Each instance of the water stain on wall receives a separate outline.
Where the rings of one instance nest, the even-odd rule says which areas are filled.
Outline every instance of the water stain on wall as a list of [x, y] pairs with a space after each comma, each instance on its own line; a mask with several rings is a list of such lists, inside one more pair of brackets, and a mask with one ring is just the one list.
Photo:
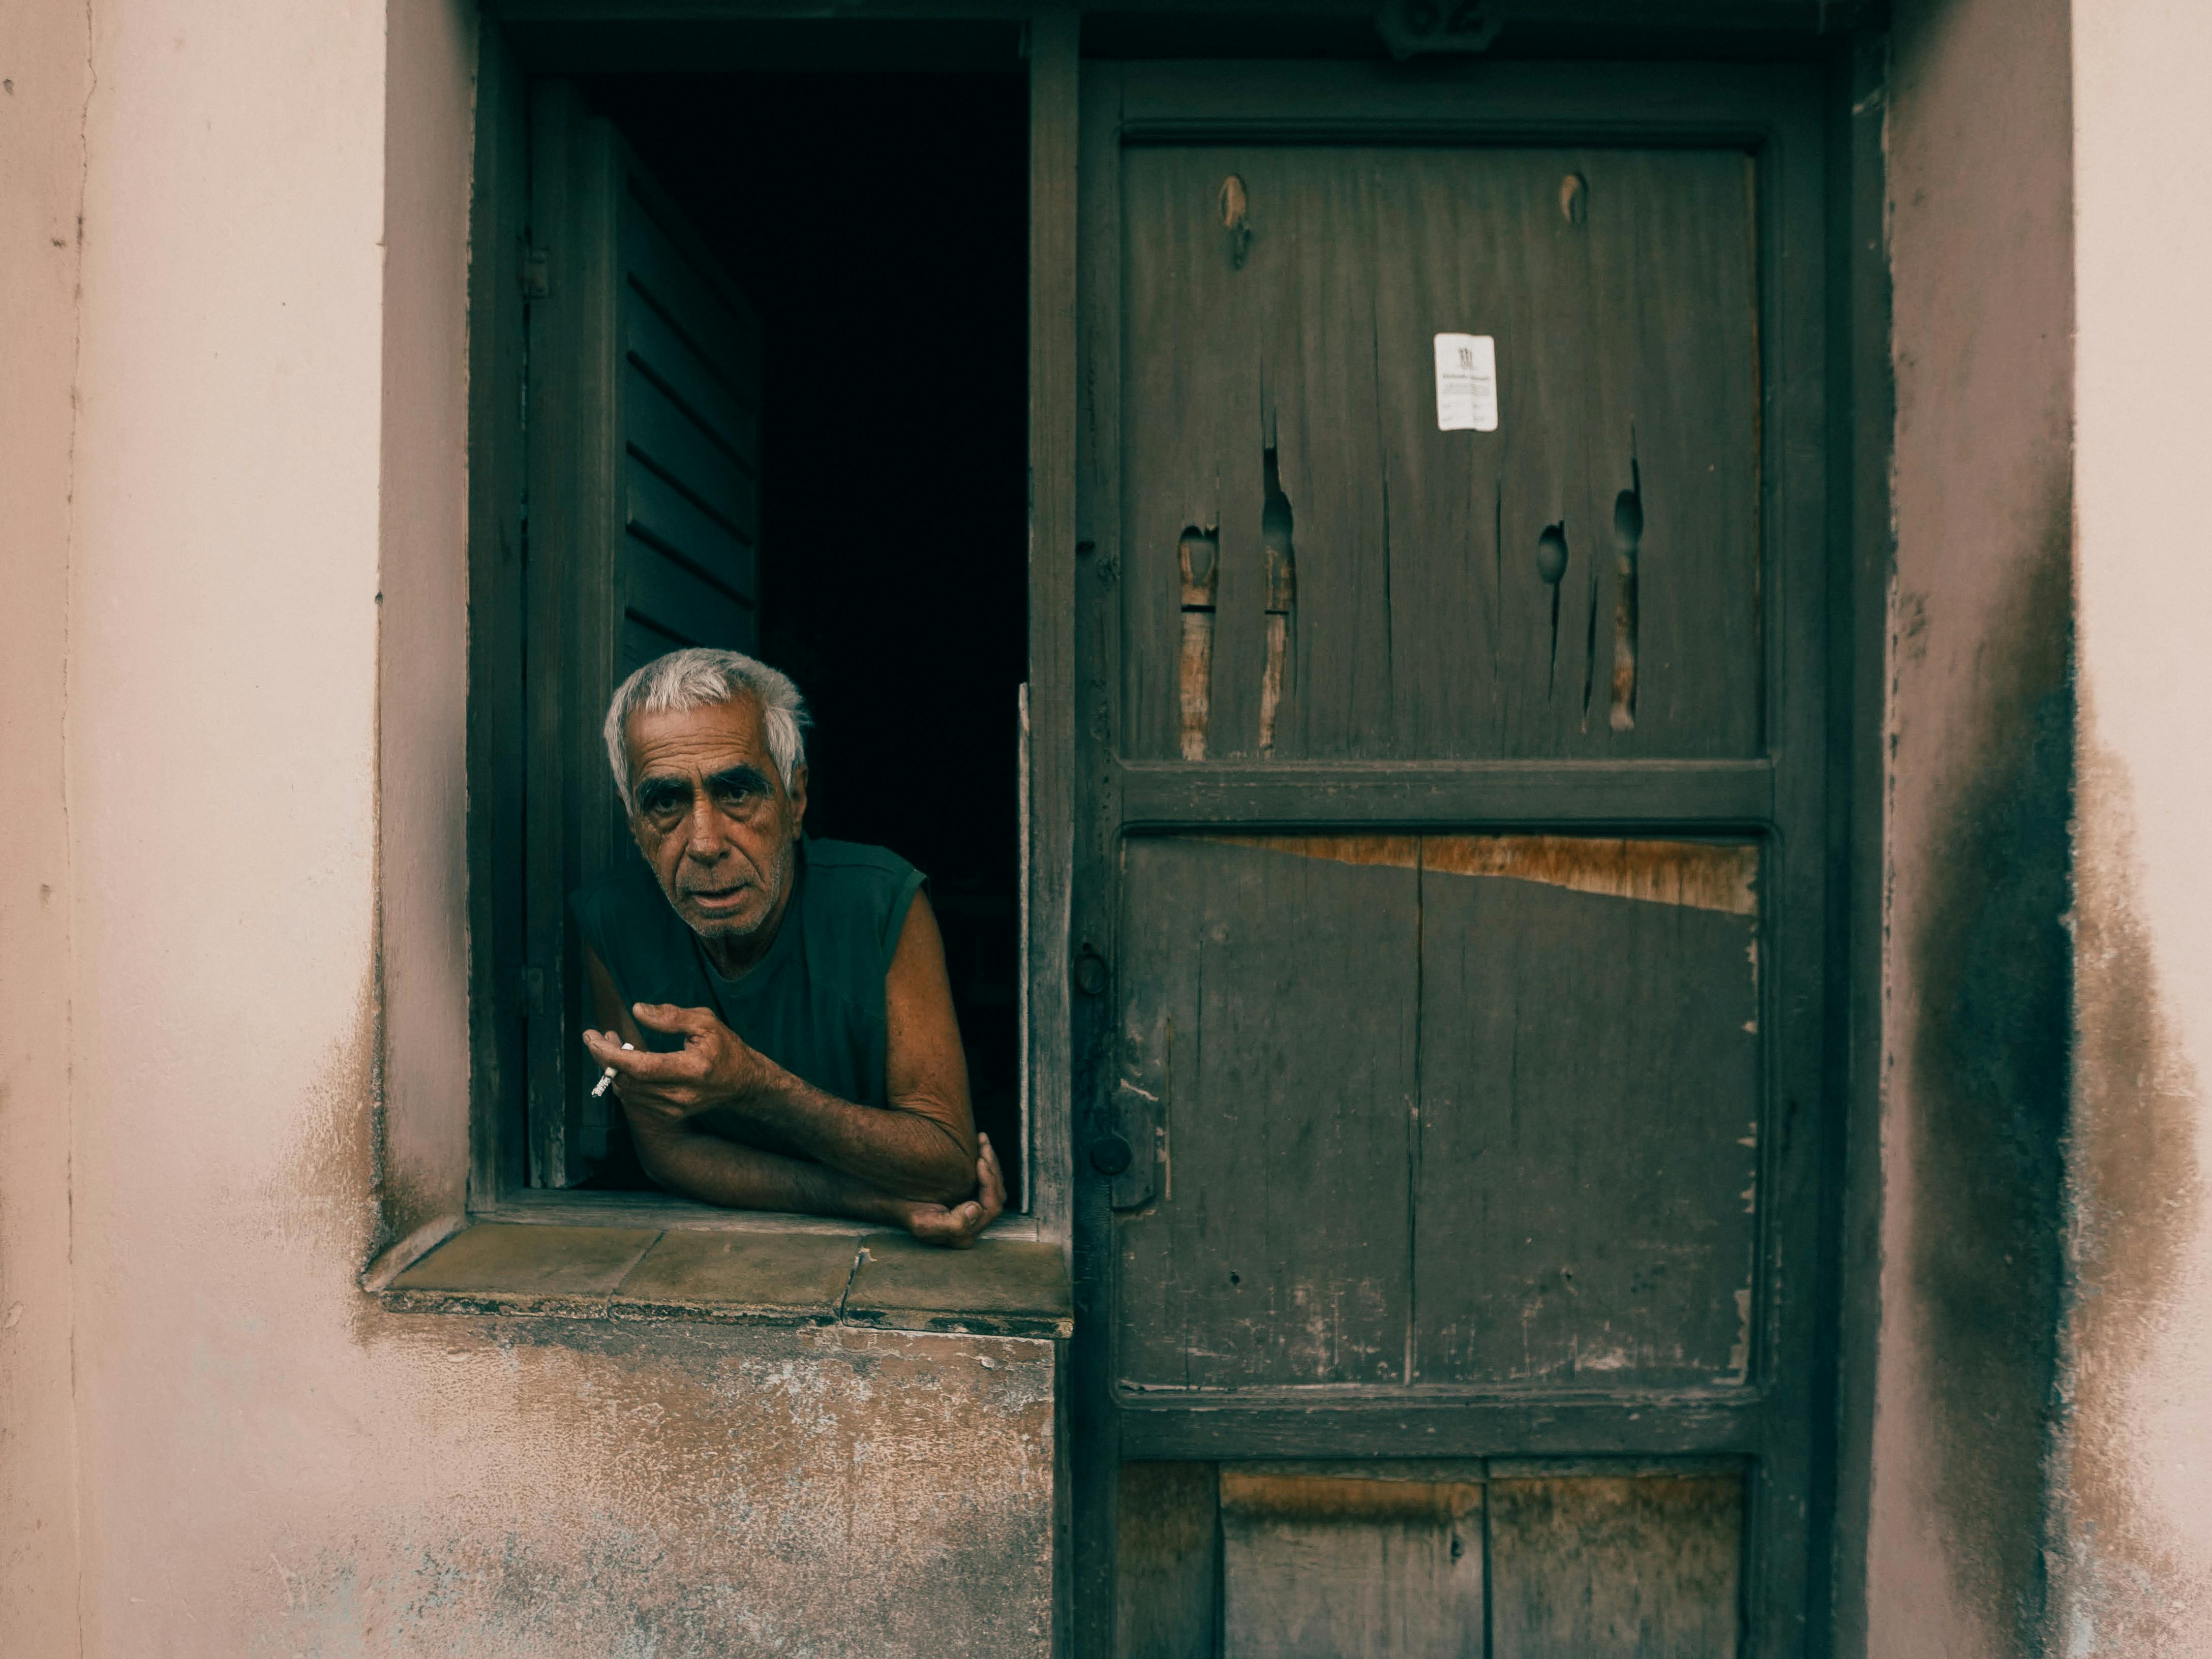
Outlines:
[[2073, 957], [2064, 920], [2069, 903], [2073, 718], [2069, 504], [2062, 499], [1981, 654], [1983, 712], [1965, 776], [1954, 781], [1939, 834], [1918, 854], [1928, 861], [1924, 902], [1904, 949], [1911, 982], [1923, 989], [1912, 1007], [1891, 1010], [1913, 1053], [1914, 1096], [1904, 1152], [1917, 1194], [1909, 1273], [1926, 1321], [1924, 1389], [1937, 1464], [1934, 1485], [1960, 1592], [2027, 1651], [2038, 1650], [2045, 1620], [2046, 1462], [2057, 1416], [2057, 1343], [2064, 1280], [2063, 1230]]
[[2159, 1332], [2181, 1286], [2183, 1241], [2201, 1233], [2207, 1194], [2194, 1143], [2203, 1090], [2167, 1015], [2137, 887], [2132, 791], [2124, 764], [2084, 739], [2073, 921], [2076, 951], [2075, 1112], [2069, 1163], [2071, 1281], [2063, 1374], [2068, 1416], [2057, 1471], [2065, 1550], [2057, 1571], [2071, 1652], [2154, 1653], [2185, 1651], [2190, 1631], [2203, 1632], [2206, 1608], [2180, 1603], [2174, 1593], [2190, 1583], [2144, 1494], [2146, 1450], [2133, 1437], [2142, 1429], [2142, 1400], [2158, 1391]]
[[386, 1216], [395, 1199], [383, 1189], [381, 1105], [375, 977], [373, 969], [363, 974], [353, 1021], [332, 1047], [319, 1073], [301, 1089], [301, 1111], [264, 1199], [284, 1239], [309, 1243], [319, 1256], [343, 1263], [354, 1273], [395, 1236]]

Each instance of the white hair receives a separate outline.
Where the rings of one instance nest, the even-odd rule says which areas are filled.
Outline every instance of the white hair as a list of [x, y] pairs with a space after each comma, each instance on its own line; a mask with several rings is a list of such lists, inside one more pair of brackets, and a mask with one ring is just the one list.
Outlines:
[[730, 650], [689, 647], [666, 653], [636, 670], [617, 689], [608, 708], [604, 731], [610, 766], [625, 811], [632, 809], [626, 740], [627, 720], [634, 714], [682, 713], [750, 694], [761, 704], [767, 744], [787, 793], [792, 788], [796, 769], [805, 762], [805, 728], [812, 722], [798, 687], [787, 675], [751, 657]]

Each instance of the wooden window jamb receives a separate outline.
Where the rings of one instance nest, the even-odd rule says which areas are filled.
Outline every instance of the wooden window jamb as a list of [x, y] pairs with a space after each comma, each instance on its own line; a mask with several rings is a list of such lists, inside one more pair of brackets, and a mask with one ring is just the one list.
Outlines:
[[1066, 1246], [1072, 1232], [1073, 1109], [1070, 911], [1073, 857], [1075, 502], [1077, 386], [1076, 266], [1079, 15], [1071, 10], [1035, 15], [1029, 33], [1030, 74], [1029, 708], [1030, 724], [1028, 1072], [1031, 1145], [1026, 1149], [1030, 1206], [1042, 1236]]

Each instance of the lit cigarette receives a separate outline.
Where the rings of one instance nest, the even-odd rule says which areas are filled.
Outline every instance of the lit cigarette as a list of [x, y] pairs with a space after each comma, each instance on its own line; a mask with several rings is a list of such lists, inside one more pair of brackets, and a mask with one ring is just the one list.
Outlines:
[[[591, 1091], [591, 1097], [595, 1099], [602, 1097], [617, 1076], [617, 1071], [611, 1065], [605, 1068], [603, 1076]], [[634, 1046], [625, 1042], [621, 1045], [623, 1051], [634, 1051]]]

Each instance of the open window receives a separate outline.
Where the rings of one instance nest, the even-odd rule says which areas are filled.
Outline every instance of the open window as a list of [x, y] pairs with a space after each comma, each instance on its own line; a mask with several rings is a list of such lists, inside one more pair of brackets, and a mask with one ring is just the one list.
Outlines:
[[1011, 34], [996, 71], [698, 70], [674, 61], [595, 74], [587, 52], [533, 70], [526, 54], [484, 100], [477, 258], [514, 252], [520, 302], [507, 351], [480, 343], [475, 372], [501, 376], [476, 417], [513, 430], [475, 436], [480, 507], [504, 479], [515, 499], [491, 502], [501, 534], [479, 532], [472, 591], [472, 817], [477, 963], [477, 1204], [567, 1189], [645, 1190], [615, 1100], [597, 1100], [577, 1034], [588, 1021], [569, 895], [635, 853], [609, 776], [599, 722], [620, 678], [662, 651], [695, 643], [748, 651], [793, 675], [811, 707], [810, 834], [887, 846], [923, 870], [944, 935], [978, 1125], [1000, 1149], [1015, 1205], [1022, 1187], [1018, 695], [1026, 668], [1027, 92]]

